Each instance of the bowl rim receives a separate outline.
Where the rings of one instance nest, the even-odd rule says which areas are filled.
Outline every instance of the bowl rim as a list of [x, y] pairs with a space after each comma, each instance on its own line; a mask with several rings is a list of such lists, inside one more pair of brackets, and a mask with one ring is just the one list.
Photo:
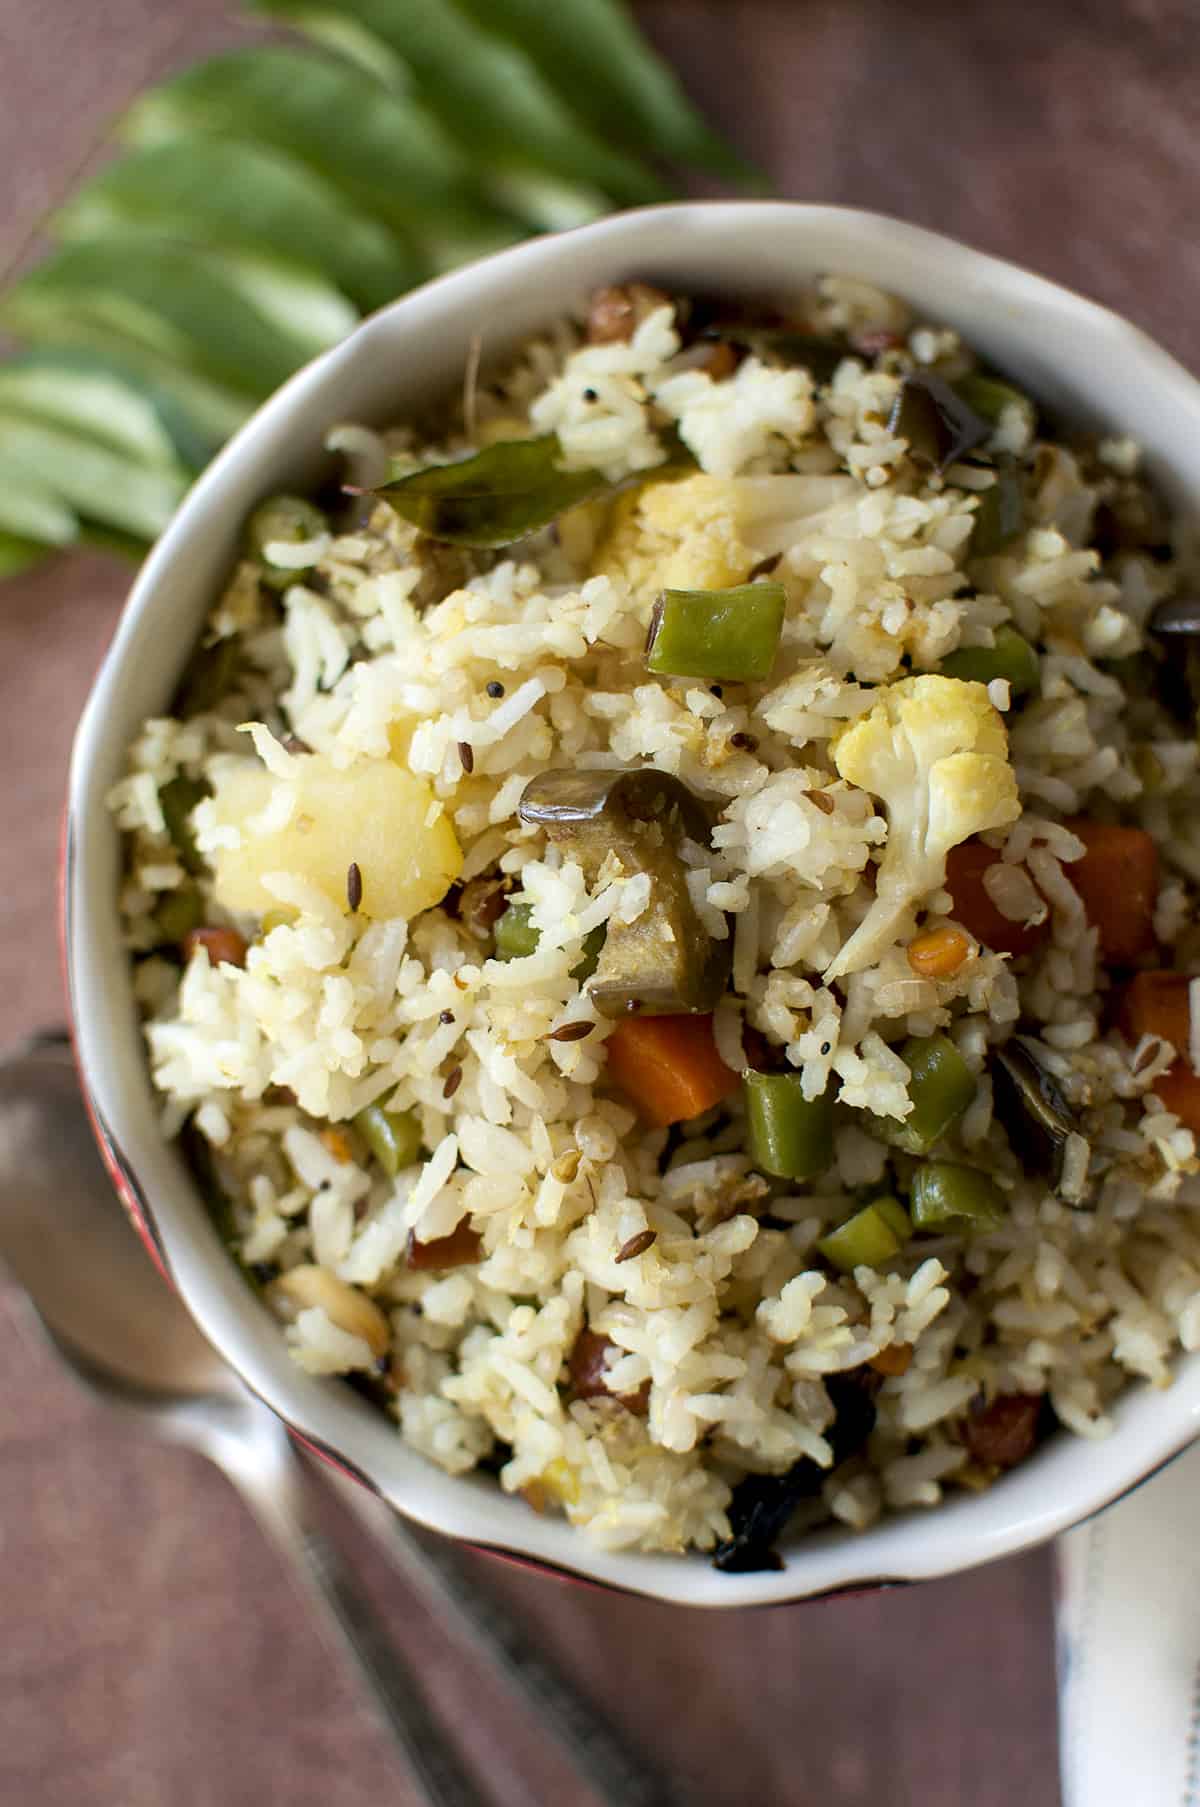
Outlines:
[[[1145, 1480], [1200, 1433], [1200, 1355], [1183, 1364], [1189, 1379], [1165, 1395], [1134, 1383], [1114, 1408], [1119, 1424], [1094, 1492], [1035, 1497], [983, 1529], [969, 1522], [970, 1501], [945, 1502], [930, 1517], [892, 1516], [865, 1533], [818, 1534], [789, 1549], [784, 1569], [743, 1576], [715, 1575], [705, 1559], [601, 1551], [581, 1532], [529, 1513], [491, 1537], [486, 1494], [475, 1479], [439, 1475], [437, 1510], [370, 1457], [364, 1405], [343, 1386], [312, 1382], [286, 1358], [273, 1360], [262, 1332], [266, 1315], [243, 1286], [240, 1307], [211, 1259], [219, 1243], [195, 1233], [194, 1210], [178, 1208], [186, 1182], [162, 1135], [147, 1136], [130, 1107], [130, 1087], [119, 1071], [136, 1043], [136, 1061], [145, 1072], [124, 960], [117, 972], [95, 931], [99, 840], [117, 835], [111, 820], [99, 825], [93, 780], [115, 694], [144, 620], [163, 609], [171, 571], [243, 465], [253, 465], [256, 446], [402, 325], [430, 316], [446, 297], [567, 265], [578, 248], [607, 244], [615, 265], [648, 248], [661, 230], [717, 235], [751, 221], [755, 229], [830, 235], [848, 245], [888, 245], [890, 257], [913, 269], [930, 262], [967, 297], [987, 291], [1014, 307], [1072, 323], [1101, 351], [1134, 363], [1200, 426], [1200, 384], [1142, 329], [1070, 289], [945, 236], [871, 211], [793, 201], [684, 202], [634, 210], [514, 246], [429, 282], [363, 320], [346, 338], [301, 369], [256, 411], [199, 478], [137, 575], [81, 718], [72, 754], [64, 829], [60, 909], [68, 998], [81, 1074], [96, 1133], [114, 1182], [147, 1245], [204, 1330], [245, 1381], [303, 1441], [400, 1510], [449, 1535], [551, 1572], [666, 1601], [708, 1607], [774, 1604], [949, 1574], [1031, 1547], [1087, 1517]], [[236, 1266], [221, 1250], [220, 1266], [241, 1286]], [[115, 901], [105, 884], [100, 907], [115, 912]], [[266, 1335], [280, 1354], [283, 1339], [266, 1323]], [[924, 1538], [904, 1533], [916, 1521], [929, 1528]], [[391, 1426], [389, 1439], [407, 1449]]]

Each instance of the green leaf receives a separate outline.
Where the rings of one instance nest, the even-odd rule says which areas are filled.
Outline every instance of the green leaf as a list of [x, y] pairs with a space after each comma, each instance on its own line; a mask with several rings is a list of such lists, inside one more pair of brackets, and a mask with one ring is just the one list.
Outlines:
[[188, 486], [186, 477], [134, 464], [90, 439], [77, 437], [65, 430], [14, 415], [0, 415], [0, 466], [16, 466], [28, 484], [42, 484], [83, 516], [142, 538], [154, 538], [166, 524]]
[[182, 464], [192, 471], [200, 470], [214, 447], [197, 434], [185, 414], [169, 396], [87, 351], [33, 351], [0, 365], [0, 409], [29, 415], [95, 438], [137, 462], [175, 470]]
[[48, 305], [65, 304], [137, 337], [184, 368], [258, 400], [273, 391], [310, 356], [311, 347], [280, 329], [244, 296], [234, 282], [182, 248], [115, 234], [110, 238], [67, 245], [33, 268], [0, 303], [0, 321], [21, 334], [25, 323]]
[[180, 368], [175, 358], [149, 343], [139, 329], [143, 316], [132, 314], [128, 322], [120, 320], [111, 304], [96, 313], [83, 300], [39, 297], [29, 300], [18, 294], [0, 298], [0, 321], [39, 349], [39, 354], [56, 359], [94, 359], [151, 386], [177, 410], [176, 419], [187, 421], [198, 458], [181, 451], [185, 464], [202, 466], [252, 412], [252, 400]]
[[502, 548], [542, 529], [569, 508], [621, 487], [594, 470], [564, 471], [559, 466], [561, 448], [556, 434], [532, 439], [500, 442], [471, 457], [449, 464], [427, 466], [370, 491], [429, 536], [451, 543], [480, 548]]
[[97, 237], [116, 231], [142, 229], [175, 239], [300, 262], [320, 270], [365, 312], [389, 302], [426, 274], [410, 243], [376, 219], [357, 211], [333, 185], [283, 152], [242, 140], [195, 137], [135, 149], [100, 171], [50, 222], [57, 235], [69, 239]]
[[292, 157], [324, 179], [360, 209], [405, 237], [416, 228], [470, 233], [498, 228], [502, 218], [483, 196], [472, 166], [423, 107], [409, 96], [388, 92], [377, 80], [341, 61], [284, 46], [267, 46], [218, 56], [191, 68], [139, 99], [122, 121], [122, 133], [140, 145], [185, 137], [245, 138]]
[[303, 346], [309, 356], [315, 356], [347, 335], [359, 321], [359, 313], [345, 296], [312, 267], [275, 258], [222, 250], [197, 254], [198, 260], [229, 280], [263, 317]]
[[0, 579], [15, 575], [44, 559], [52, 549], [40, 543], [0, 529]]
[[386, 46], [410, 73], [420, 98], [448, 131], [477, 155], [503, 168], [532, 168], [600, 190], [621, 203], [645, 203], [665, 198], [668, 191], [644, 162], [613, 148], [579, 121], [546, 83], [527, 55], [480, 28], [449, 0], [340, 0], [336, 7], [313, 0], [254, 0], [256, 9], [285, 19], [316, 36], [347, 17]]
[[[47, 547], [68, 545], [77, 538], [79, 524], [76, 516], [49, 485], [41, 482], [16, 460], [0, 456], [0, 532], [36, 541]], [[3, 419], [0, 415], [0, 435], [3, 431]]]
[[81, 525], [79, 540], [80, 545], [90, 547], [116, 556], [136, 566], [144, 560], [149, 549], [150, 542], [145, 535], [135, 535], [123, 532], [119, 529], [85, 521]]
[[711, 169], [738, 181], [756, 180], [755, 172], [712, 132], [685, 94], [671, 68], [654, 53], [620, 0], [574, 0], [556, 5], [545, 0], [458, 0], [458, 5], [484, 28], [524, 51], [565, 104], [601, 137], [652, 158], [663, 158]]

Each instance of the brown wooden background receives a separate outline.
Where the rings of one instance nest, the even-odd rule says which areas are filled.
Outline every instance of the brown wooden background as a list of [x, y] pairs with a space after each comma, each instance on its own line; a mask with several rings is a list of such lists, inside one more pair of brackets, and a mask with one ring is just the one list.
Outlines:
[[[797, 198], [857, 203], [893, 212], [1014, 257], [1120, 308], [1200, 367], [1200, 12], [1191, 0], [646, 0], [641, 17], [709, 111]], [[0, 1799], [13, 1807], [259, 1807], [406, 1807], [408, 1794], [340, 1668], [327, 1662], [276, 1564], [221, 1478], [190, 1456], [144, 1445], [81, 1398], [23, 1328], [12, 1293], [0, 1289]], [[510, 1573], [503, 1584], [566, 1662], [691, 1786], [697, 1807], [1010, 1807], [1057, 1803], [1049, 1561], [1041, 1554], [917, 1590], [755, 1615], [701, 1617]], [[0, 589], [0, 1040], [62, 1016], [52, 906], [58, 811], [72, 726], [121, 601], [125, 575], [100, 559], [80, 556]], [[107, 117], [150, 79], [245, 30], [218, 0], [0, 0], [0, 272], [27, 254], [38, 219], [96, 153]], [[368, 1548], [358, 1553], [393, 1622], [507, 1803], [583, 1805], [585, 1795], [456, 1657]]]

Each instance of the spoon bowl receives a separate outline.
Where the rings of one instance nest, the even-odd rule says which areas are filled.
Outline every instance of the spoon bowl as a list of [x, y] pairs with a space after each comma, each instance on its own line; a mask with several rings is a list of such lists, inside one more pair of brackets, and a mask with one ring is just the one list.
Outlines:
[[0, 1257], [26, 1292], [54, 1341], [96, 1376], [104, 1375], [147, 1396], [247, 1398], [236, 1377], [200, 1332], [175, 1294], [164, 1284], [122, 1211], [114, 1208], [111, 1185], [82, 1105], [69, 1042], [45, 1037], [3, 1063], [3, 1109], [0, 1114]]

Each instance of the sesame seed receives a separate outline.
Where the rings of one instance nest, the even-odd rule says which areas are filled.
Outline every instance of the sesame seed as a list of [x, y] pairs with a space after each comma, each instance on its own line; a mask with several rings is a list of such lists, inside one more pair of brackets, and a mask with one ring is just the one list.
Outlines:
[[447, 1076], [443, 1088], [443, 1095], [446, 1100], [452, 1098], [460, 1086], [463, 1076], [463, 1070], [461, 1065], [456, 1065]]
[[498, 700], [504, 696], [505, 692], [505, 688], [504, 684], [497, 680], [492, 680], [487, 683], [486, 690], [487, 694], [490, 698]]
[[747, 733], [740, 731], [730, 735], [729, 745], [740, 750], [752, 751], [756, 749], [758, 744], [755, 738]]
[[462, 768], [464, 774], [469, 776], [473, 772], [474, 766], [473, 750], [468, 742], [458, 742], [458, 751]]
[[594, 403], [598, 398], [598, 393], [593, 387], [589, 386], [583, 390], [583, 398], [585, 402]]
[[620, 1264], [642, 1255], [657, 1240], [657, 1231], [648, 1229], [634, 1235], [621, 1245], [615, 1257], [615, 1263]]
[[352, 912], [356, 912], [362, 903], [363, 893], [363, 883], [361, 871], [357, 862], [352, 862], [348, 867], [346, 883], [346, 891], [349, 907]]
[[826, 1057], [832, 1052], [832, 1044], [826, 1041], [821, 1044], [820, 1053], [821, 1057]]
[[455, 1019], [453, 1011], [447, 1008], [440, 1012], [438, 1020], [441, 1025], [448, 1025], [454, 1023]]

